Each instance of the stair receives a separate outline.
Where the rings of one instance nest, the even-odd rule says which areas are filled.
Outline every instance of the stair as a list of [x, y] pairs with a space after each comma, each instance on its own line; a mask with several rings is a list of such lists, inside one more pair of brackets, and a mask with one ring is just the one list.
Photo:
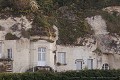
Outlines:
[[0, 62], [2, 65], [1, 64], [0, 69], [1, 67], [0, 72], [12, 72], [13, 70], [13, 60], [6, 58], [0, 58]]
[[12, 72], [13, 70], [12, 69], [12, 65], [8, 64], [6, 66], [6, 72]]
[[49, 66], [36, 66], [36, 69], [37, 71], [40, 70], [52, 71], [52, 68]]
[[53, 69], [49, 66], [38, 66], [34, 67], [34, 68], [35, 69], [31, 68], [26, 71], [27, 72], [32, 72], [35, 71], [33, 72], [39, 71], [43, 71], [41, 70], [46, 71], [53, 71]]

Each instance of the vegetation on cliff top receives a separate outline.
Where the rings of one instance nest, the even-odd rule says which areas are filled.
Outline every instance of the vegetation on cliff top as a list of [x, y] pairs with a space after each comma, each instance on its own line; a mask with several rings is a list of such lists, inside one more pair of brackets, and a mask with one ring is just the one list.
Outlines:
[[[53, 25], [55, 25], [58, 27], [59, 31], [59, 37], [58, 44], [69, 45], [76, 45], [77, 40], [78, 38], [93, 34], [94, 32], [91, 30], [90, 25], [87, 24], [85, 20], [85, 18], [89, 16], [93, 16], [97, 14], [103, 15], [103, 18], [108, 21], [106, 22], [109, 27], [108, 26], [108, 31], [113, 32], [111, 33], [116, 33], [120, 34], [119, 30], [118, 29], [120, 26], [119, 25], [120, 16], [117, 16], [113, 14], [105, 13], [100, 9], [110, 6], [119, 6], [120, 4], [120, 0], [0, 0], [0, 9], [1, 13], [0, 14], [8, 12], [12, 14], [21, 15], [26, 15], [28, 19], [29, 18], [33, 18], [33, 27], [29, 30], [28, 31], [32, 37], [33, 36], [35, 35], [42, 36], [49, 36], [55, 37], [55, 29], [54, 31]], [[117, 30], [114, 28], [112, 27], [116, 27], [117, 28]], [[101, 13], [102, 12], [104, 13]]]

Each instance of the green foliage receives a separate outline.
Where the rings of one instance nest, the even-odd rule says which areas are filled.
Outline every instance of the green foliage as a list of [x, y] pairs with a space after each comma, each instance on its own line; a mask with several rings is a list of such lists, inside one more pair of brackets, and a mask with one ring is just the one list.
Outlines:
[[28, 32], [29, 32], [31, 36], [36, 36], [34, 35], [42, 36], [55, 37], [56, 36], [54, 32], [55, 32], [55, 31], [52, 26], [54, 25], [51, 25], [50, 21], [49, 20], [50, 17], [45, 16], [41, 15], [36, 14], [38, 15], [36, 16], [35, 16], [33, 25], [35, 26], [28, 30]]
[[120, 14], [117, 12], [115, 11], [111, 13], [111, 14], [106, 12], [106, 13], [102, 15], [103, 17], [106, 21], [107, 26], [107, 30], [111, 33], [115, 33], [119, 35], [120, 35]]
[[[120, 30], [119, 32], [120, 26], [120, 22], [119, 24], [120, 19], [120, 15], [116, 15], [116, 13], [112, 14], [105, 13], [102, 11], [100, 11], [102, 8], [110, 6], [119, 6], [120, 4], [120, 0], [36, 0], [39, 6], [39, 10], [35, 11], [37, 12], [32, 12], [31, 9], [30, 0], [0, 0], [0, 9], [4, 9], [7, 7], [8, 7], [12, 10], [12, 14], [17, 15], [27, 15], [31, 13], [34, 16], [33, 21], [33, 27], [27, 31], [30, 32], [28, 33], [23, 30], [22, 33], [23, 36], [28, 38], [30, 33], [30, 37], [31, 36], [36, 36], [34, 35], [42, 36], [55, 37], [55, 31], [52, 26], [55, 25], [58, 27], [59, 31], [59, 37], [58, 44], [71, 45], [76, 45], [77, 39], [77, 38], [87, 36], [88, 34], [90, 35], [94, 33], [90, 28], [91, 28], [90, 25], [88, 25], [84, 19], [87, 17], [90, 17], [96, 15], [102, 15], [103, 17], [107, 22], [106, 22], [108, 27], [107, 28], [109, 32], [114, 33], [120, 34]], [[64, 7], [65, 6], [69, 7], [69, 9], [64, 11], [70, 13], [70, 15], [65, 13], [63, 14], [59, 13], [60, 8]], [[74, 20], [69, 19], [69, 17], [71, 17], [71, 11], [73, 14], [73, 16], [77, 16], [78, 17]], [[65, 17], [62, 15], [69, 15], [69, 16]], [[9, 13], [8, 11], [4, 13]]]
[[24, 38], [28, 38], [29, 40], [30, 36], [30, 35], [28, 31], [24, 31], [26, 30], [24, 29], [21, 30], [21, 34]]
[[120, 5], [120, 0], [53, 0], [54, 2], [54, 3], [58, 4], [59, 7], [68, 5], [72, 5], [75, 4], [75, 7], [78, 9], [83, 9], [81, 10], [90, 9], [101, 9], [105, 7], [112, 6], [113, 6], [117, 5], [115, 6]]
[[69, 5], [76, 1], [77, 0], [53, 0], [53, 2], [55, 5], [56, 3], [58, 7]]
[[10, 3], [12, 8], [16, 10], [29, 10], [30, 8], [30, 0], [9, 0]]
[[[60, 8], [58, 7], [67, 6], [73, 6], [77, 8], [79, 10], [83, 10], [90, 9], [88, 10], [95, 9], [101, 9], [105, 7], [112, 6], [119, 6], [120, 4], [120, 0], [36, 0], [38, 3], [40, 7], [40, 11], [41, 9], [42, 11], [45, 15], [52, 15], [52, 14], [54, 10]], [[29, 10], [30, 8], [30, 0], [0, 0], [0, 8], [10, 7], [16, 10]]]
[[50, 15], [48, 16], [52, 15], [53, 9], [53, 1], [51, 0], [36, 0], [38, 3], [40, 7], [40, 9], [44, 15]]
[[10, 3], [9, 0], [0, 0], [0, 10], [7, 8], [5, 7], [10, 7]]
[[58, 25], [59, 33], [59, 39], [58, 44], [62, 44], [67, 45], [67, 44], [71, 45], [74, 44], [74, 46], [77, 40], [77, 38], [84, 37], [88, 34], [91, 34], [90, 31], [91, 33], [91, 30], [89, 26], [90, 25], [86, 25], [88, 24], [83, 20], [84, 21], [80, 20], [77, 20], [77, 22], [72, 21], [67, 19], [61, 18], [57, 20], [59, 21], [57, 27]]
[[[51, 72], [45, 72], [47, 71], [43, 72], [29, 73], [1, 73], [0, 76], [0, 80], [119, 80], [120, 78], [119, 79], [120, 74], [120, 70], [83, 70], [78, 72], [74, 71], [62, 72], [59, 73], [55, 72], [57, 73]], [[100, 78], [97, 78], [98, 77]], [[105, 78], [106, 77], [108, 78]]]
[[17, 36], [10, 33], [8, 33], [5, 35], [5, 39], [8, 40], [15, 40], [19, 39]]

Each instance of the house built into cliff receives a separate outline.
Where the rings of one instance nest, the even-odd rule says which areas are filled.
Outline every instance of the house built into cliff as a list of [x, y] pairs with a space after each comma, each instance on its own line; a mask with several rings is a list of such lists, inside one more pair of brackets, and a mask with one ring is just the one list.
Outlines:
[[[18, 40], [6, 40], [3, 38], [4, 32], [1, 32], [0, 48], [0, 71], [11, 72], [22, 72], [39, 70], [43, 69], [50, 70], [58, 71], [58, 72], [62, 71], [75, 70], [94, 69], [119, 69], [120, 67], [119, 62], [119, 58], [120, 56], [117, 54], [113, 56], [113, 54], [101, 53], [96, 53], [95, 51], [97, 46], [97, 42], [93, 44], [89, 45], [89, 44], [94, 42], [95, 41], [91, 39], [90, 38], [88, 43], [86, 43], [86, 46], [65, 46], [57, 45], [56, 42], [51, 43], [45, 40], [42, 40], [34, 41], [24, 38], [22, 38]], [[117, 59], [114, 59], [114, 56], [117, 56]]]
[[[32, 27], [32, 22], [29, 22], [24, 16], [20, 17], [10, 17], [7, 19], [1, 19], [0, 22], [0, 26], [1, 26], [5, 29], [0, 31], [0, 72], [17, 72], [17, 73], [29, 71], [43, 70], [43, 69], [47, 70], [51, 70], [60, 72], [63, 71], [75, 70], [94, 69], [102, 69], [106, 70], [111, 69], [120, 69], [120, 38], [118, 37], [113, 36], [107, 33], [106, 26], [105, 22], [100, 15], [97, 15], [97, 16], [86, 18], [86, 20], [92, 27], [92, 28], [95, 32], [95, 34], [88, 37], [84, 37], [84, 39], [80, 38], [82, 41], [82, 45], [78, 46], [66, 45], [57, 44], [58, 36], [58, 31], [56, 27], [56, 35], [55, 40], [54, 38], [52, 42], [48, 40], [53, 38], [47, 37], [37, 36], [30, 36], [30, 38], [25, 38], [22, 36], [21, 36], [20, 32], [23, 28], [26, 30]], [[15, 39], [6, 39], [10, 36], [10, 33], [17, 36], [19, 38]], [[6, 34], [9, 34], [7, 36], [6, 38]], [[15, 38], [17, 37], [11, 36]], [[14, 30], [13, 28], [14, 26]]]

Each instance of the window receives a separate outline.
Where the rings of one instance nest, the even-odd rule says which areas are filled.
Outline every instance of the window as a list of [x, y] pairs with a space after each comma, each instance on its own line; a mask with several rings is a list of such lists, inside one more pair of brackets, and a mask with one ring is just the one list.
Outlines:
[[102, 69], [105, 70], [109, 70], [109, 66], [106, 62], [104, 65], [103, 63]]
[[12, 49], [8, 49], [7, 52], [8, 50], [8, 58], [10, 58], [11, 60], [12, 56]]
[[40, 47], [42, 48], [38, 48], [38, 61], [45, 61], [45, 60], [46, 56], [45, 58], [46, 54], [46, 48]]
[[88, 59], [87, 62], [88, 69], [93, 69], [93, 59]]
[[66, 64], [66, 53], [64, 52], [58, 52], [58, 62], [62, 64]]

